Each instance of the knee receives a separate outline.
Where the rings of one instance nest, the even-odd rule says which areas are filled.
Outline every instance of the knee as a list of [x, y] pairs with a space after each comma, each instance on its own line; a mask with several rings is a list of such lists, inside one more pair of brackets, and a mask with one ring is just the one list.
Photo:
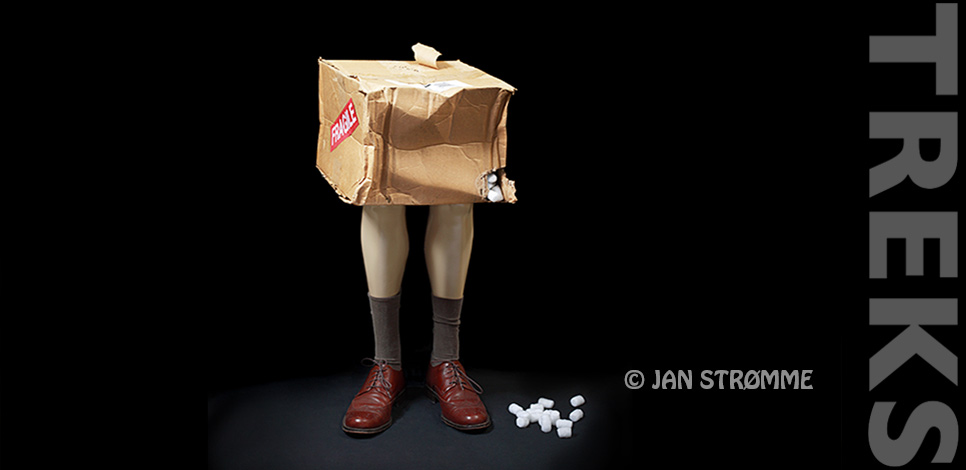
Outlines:
[[397, 222], [405, 217], [405, 206], [399, 205], [368, 205], [363, 207], [363, 216], [377, 223], [393, 222]]
[[432, 206], [431, 210], [436, 216], [452, 220], [458, 220], [470, 218], [472, 216], [473, 204], [450, 204], [446, 205], [440, 205]]

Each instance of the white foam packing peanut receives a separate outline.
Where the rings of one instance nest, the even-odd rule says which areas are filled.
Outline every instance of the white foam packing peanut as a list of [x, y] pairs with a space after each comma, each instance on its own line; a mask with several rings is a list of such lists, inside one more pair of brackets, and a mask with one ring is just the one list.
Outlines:
[[585, 403], [585, 398], [581, 395], [576, 395], [570, 399], [570, 402], [573, 407], [578, 407]]
[[552, 426], [552, 422], [549, 413], [544, 413], [540, 416], [539, 423], [542, 432], [547, 433], [551, 432]]
[[490, 173], [487, 177], [487, 181], [491, 187], [493, 184], [494, 186], [497, 181], [498, 177], [496, 173]]
[[516, 420], [516, 426], [521, 429], [527, 427], [530, 423], [530, 421], [528, 417], [520, 417], [518, 416]]
[[560, 419], [554, 422], [554, 426], [558, 428], [568, 428], [573, 427], [573, 422], [569, 420], [565, 419]]
[[511, 403], [508, 408], [508, 411], [512, 414], [516, 415], [518, 412], [523, 410], [523, 409], [519, 404], [515, 403]]
[[503, 200], [503, 196], [502, 191], [499, 186], [494, 186], [488, 190], [487, 199], [492, 202], [499, 202]]
[[558, 427], [557, 429], [557, 433], [558, 437], [563, 438], [570, 438], [572, 435], [572, 428], [568, 427]]
[[559, 410], [555, 410], [551, 409], [553, 410], [546, 410], [549, 414], [551, 418], [551, 422], [555, 422], [560, 419], [561, 414]]
[[543, 397], [542, 397], [538, 399], [538, 404], [542, 406], [545, 409], [549, 409], [553, 408], [554, 405], [554, 401], [550, 399]]
[[539, 419], [542, 414], [542, 411], [531, 410], [527, 410], [527, 411], [529, 415], [529, 421], [532, 423], [536, 423]]
[[570, 413], [569, 418], [572, 422], [576, 422], [580, 420], [583, 416], [584, 414], [582, 410], [580, 409], [575, 409]]

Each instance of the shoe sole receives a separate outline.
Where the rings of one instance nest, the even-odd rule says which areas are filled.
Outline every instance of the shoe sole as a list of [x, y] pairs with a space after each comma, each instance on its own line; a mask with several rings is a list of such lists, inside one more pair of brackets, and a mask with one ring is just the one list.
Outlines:
[[[467, 425], [456, 424], [440, 414], [442, 421], [447, 425], [455, 429], [463, 431], [468, 431], [479, 430], [487, 428], [491, 425], [491, 421], [488, 415], [486, 421], [482, 423]], [[434, 404], [439, 402], [439, 398], [431, 388], [427, 387], [425, 390], [428, 397]]]
[[380, 433], [384, 431], [389, 428], [392, 424], [392, 418], [390, 417], [389, 421], [384, 424], [374, 428], [355, 428], [347, 426], [344, 424], [341, 426], [343, 431], [349, 434], [370, 435]]

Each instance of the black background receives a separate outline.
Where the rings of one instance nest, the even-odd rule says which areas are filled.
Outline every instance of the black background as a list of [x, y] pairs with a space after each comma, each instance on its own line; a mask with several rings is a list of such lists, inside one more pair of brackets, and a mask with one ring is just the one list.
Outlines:
[[[517, 182], [519, 203], [476, 205], [475, 239], [464, 303], [461, 350], [466, 366], [604, 378], [620, 391], [626, 370], [689, 369], [696, 373], [694, 390], [650, 390], [624, 391], [628, 406], [620, 424], [621, 453], [644, 462], [771, 464], [869, 462], [865, 433], [872, 396], [865, 391], [868, 357], [892, 337], [864, 327], [870, 294], [900, 289], [867, 281], [868, 210], [937, 209], [951, 199], [904, 186], [871, 202], [867, 196], [867, 168], [888, 157], [889, 149], [867, 141], [869, 110], [949, 109], [949, 100], [934, 98], [931, 66], [868, 65], [868, 34], [933, 34], [931, 4], [879, 12], [807, 6], [650, 8], [587, 13], [583, 9], [541, 13], [482, 10], [471, 14], [433, 13], [412, 21], [409, 12], [321, 11], [298, 19], [246, 17], [197, 47], [217, 68], [198, 95], [209, 124], [198, 159], [217, 162], [218, 174], [205, 206], [203, 242], [194, 251], [198, 273], [211, 284], [205, 312], [206, 383], [209, 393], [248, 384], [350, 370], [373, 349], [359, 239], [360, 208], [342, 203], [313, 166], [318, 133], [317, 58], [410, 60], [410, 46], [418, 41], [442, 51], [441, 60], [462, 60], [517, 87], [508, 110], [508, 176]], [[427, 208], [408, 208], [411, 250], [403, 287], [403, 344], [408, 368], [421, 368], [430, 343], [429, 288], [421, 249]], [[702, 369], [812, 369], [814, 390], [702, 390], [697, 375]], [[887, 383], [882, 396], [934, 397]], [[922, 372], [925, 385], [948, 391]]]
[[[225, 184], [217, 194], [218, 241], [208, 263], [221, 288], [208, 320], [208, 389], [344, 370], [372, 353], [371, 327], [358, 239], [359, 209], [342, 203], [314, 168], [317, 133], [317, 59], [409, 59], [411, 45], [420, 41], [517, 86], [508, 111], [508, 176], [517, 181], [519, 204], [476, 206], [475, 243], [465, 295], [461, 344], [467, 366], [526, 370], [531, 367], [574, 376], [601, 371], [620, 389], [627, 369], [787, 369], [812, 369], [814, 390], [780, 391], [660, 390], [627, 391], [631, 405], [621, 423], [624, 453], [644, 460], [765, 463], [773, 459], [834, 463], [839, 459], [841, 432], [841, 329], [847, 316], [862, 316], [866, 169], [861, 166], [865, 116], [859, 74], [864, 70], [864, 32], [835, 14], [781, 10], [764, 19], [759, 11], [723, 8], [705, 11], [655, 11], [620, 19], [619, 15], [457, 22], [446, 28], [365, 29], [346, 18], [346, 29], [255, 27], [240, 41], [228, 38], [211, 52], [225, 67], [215, 146], [209, 156], [223, 161]], [[405, 357], [417, 358], [430, 339], [429, 293], [421, 247], [426, 208], [409, 209], [411, 248], [403, 289]]]

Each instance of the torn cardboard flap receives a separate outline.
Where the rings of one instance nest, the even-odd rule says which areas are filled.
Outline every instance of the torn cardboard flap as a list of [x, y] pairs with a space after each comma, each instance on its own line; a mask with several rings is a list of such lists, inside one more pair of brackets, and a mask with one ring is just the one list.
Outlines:
[[436, 63], [437, 59], [441, 54], [433, 48], [419, 43], [412, 46], [415, 57], [415, 61], [419, 64], [436, 69], [437, 67]]
[[481, 87], [499, 88], [514, 92], [515, 88], [501, 80], [458, 60], [437, 62], [438, 68], [434, 69], [420, 66], [412, 61], [372, 61], [350, 60], [328, 60], [320, 59], [320, 65], [324, 63], [339, 72], [348, 82], [339, 84], [349, 89], [357, 88], [366, 93], [382, 89], [403, 86], [425, 87], [446, 82], [460, 82], [463, 88]]
[[481, 176], [497, 172], [504, 202], [515, 202], [515, 185], [506, 176], [506, 107], [515, 88], [498, 79], [459, 61], [436, 62], [437, 68], [429, 68], [410, 61], [320, 60], [319, 100], [320, 104], [320, 131], [317, 152], [317, 167], [343, 201], [357, 205], [397, 204], [418, 205], [487, 202], [486, 186], [480, 184]]

